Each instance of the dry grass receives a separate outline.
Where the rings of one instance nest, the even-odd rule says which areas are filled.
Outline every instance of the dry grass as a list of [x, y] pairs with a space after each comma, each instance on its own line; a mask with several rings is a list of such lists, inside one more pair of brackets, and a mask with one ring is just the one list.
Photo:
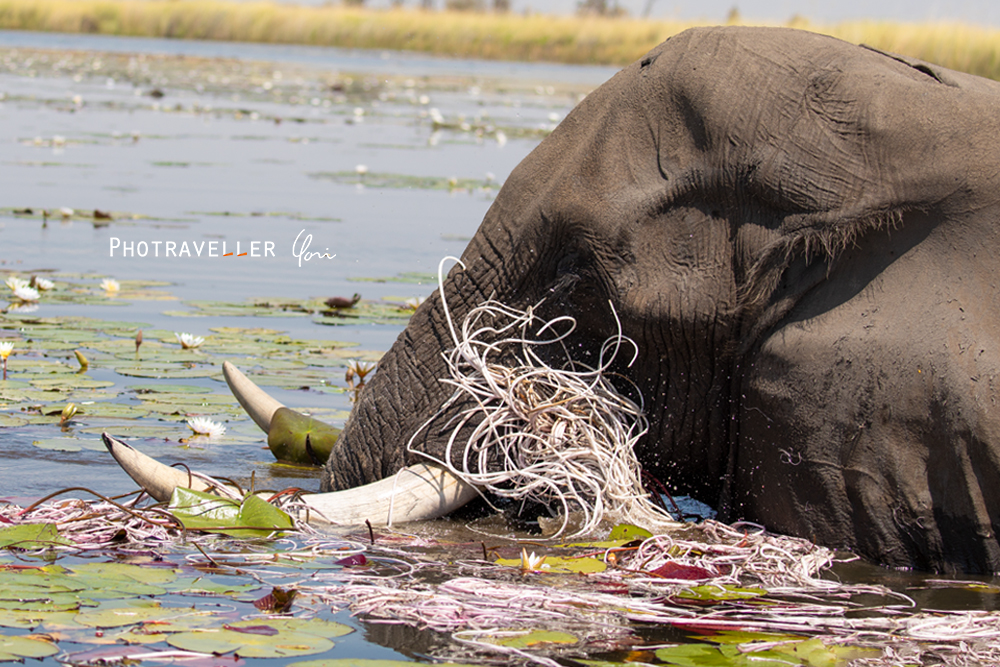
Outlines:
[[[9, 29], [216, 40], [226, 40], [405, 50], [472, 58], [623, 65], [635, 60], [666, 37], [703, 22], [532, 15], [435, 12], [402, 9], [378, 11], [338, 6], [303, 6], [199, 0], [0, 0], [0, 28]], [[796, 26], [934, 62], [947, 67], [1000, 80], [1000, 31], [959, 24], [919, 24], [852, 22], [829, 26], [814, 25], [797, 18]]]

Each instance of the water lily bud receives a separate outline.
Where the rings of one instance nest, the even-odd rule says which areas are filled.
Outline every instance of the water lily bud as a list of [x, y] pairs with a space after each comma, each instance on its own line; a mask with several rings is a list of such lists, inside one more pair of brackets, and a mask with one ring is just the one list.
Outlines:
[[63, 424], [69, 420], [80, 411], [74, 403], [68, 403], [61, 412], [60, 419], [60, 424]]

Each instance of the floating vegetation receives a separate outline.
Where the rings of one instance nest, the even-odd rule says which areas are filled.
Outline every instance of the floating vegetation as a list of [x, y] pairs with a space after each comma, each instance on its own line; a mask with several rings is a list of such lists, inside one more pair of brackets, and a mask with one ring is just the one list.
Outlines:
[[[353, 349], [353, 343], [291, 337], [281, 330], [256, 327], [214, 327], [209, 337], [153, 328], [147, 323], [64, 316], [42, 317], [37, 313], [0, 316], [0, 354], [7, 368], [7, 378], [0, 382], [0, 427], [33, 429], [27, 442], [36, 449], [75, 453], [105, 450], [96, 436], [108, 429], [120, 436], [201, 446], [260, 445], [263, 437], [255, 428], [244, 428], [250, 422], [233, 396], [221, 384], [221, 363], [226, 359], [235, 361], [249, 374], [259, 374], [258, 384], [295, 390], [312, 389], [323, 394], [348, 392], [350, 385], [343, 377], [350, 366], [378, 360], [382, 352]], [[60, 303], [79, 305], [107, 305], [110, 279], [100, 277], [52, 274], [52, 280], [34, 276], [31, 283], [43, 285], [42, 305]], [[120, 280], [114, 301], [119, 306], [141, 300], [174, 298], [162, 289], [166, 283]], [[352, 310], [355, 321], [404, 323], [409, 315], [392, 304], [377, 303]], [[256, 299], [253, 308], [282, 313], [293, 307], [303, 316], [327, 310], [322, 300]], [[337, 422], [346, 419], [347, 397], [342, 407], [309, 410]], [[314, 443], [313, 455], [326, 458], [333, 439], [327, 435]], [[208, 385], [174, 384], [178, 380], [210, 381]], [[28, 279], [7, 277], [17, 288]], [[191, 435], [194, 423], [204, 435]], [[43, 429], [59, 427], [61, 432], [49, 433]]]
[[499, 185], [491, 180], [452, 177], [420, 176], [386, 173], [359, 173], [355, 170], [339, 172], [315, 172], [308, 175], [312, 178], [330, 180], [338, 184], [361, 185], [372, 188], [439, 190], [454, 192], [464, 192], [491, 195], [499, 189]]
[[190, 211], [189, 214], [219, 217], [234, 217], [238, 218], [251, 217], [257, 217], [280, 218], [299, 221], [314, 222], [343, 222], [340, 218], [324, 216], [307, 216], [301, 213], [286, 211], [261, 211], [245, 212], [223, 211]]
[[[582, 514], [575, 534], [593, 533], [606, 514], [617, 519], [663, 526], [677, 525], [667, 512], [652, 504], [640, 483], [641, 471], [633, 446], [649, 429], [641, 406], [621, 394], [606, 377], [619, 354], [632, 355], [630, 366], [639, 352], [634, 342], [619, 333], [602, 345], [596, 368], [574, 360], [565, 342], [577, 325], [568, 315], [548, 322], [537, 318], [531, 306], [524, 312], [491, 300], [471, 309], [457, 330], [442, 296], [442, 304], [455, 347], [444, 355], [449, 375], [439, 379], [456, 390], [410, 439], [407, 450], [441, 465], [466, 482], [502, 498], [540, 503], [560, 510], [562, 521], [554, 535], [566, 533], [573, 514]], [[440, 459], [414, 446], [425, 428], [456, 405], [467, 405], [443, 427], [453, 429], [448, 444]], [[439, 294], [444, 295], [443, 270], [445, 259], [439, 266]]]
[[[808, 665], [887, 665], [991, 662], [1000, 657], [1000, 616], [993, 612], [919, 611], [909, 597], [881, 586], [837, 583], [834, 554], [806, 541], [767, 534], [757, 526], [706, 523], [656, 535], [635, 526], [620, 526], [602, 541], [543, 546], [504, 539], [475, 536], [450, 534], [461, 527], [436, 522], [430, 534], [364, 533], [353, 539], [316, 535], [255, 495], [226, 499], [182, 493], [165, 507], [147, 501], [69, 498], [64, 494], [34, 506], [0, 503], [0, 550], [11, 550], [17, 560], [0, 557], [0, 625], [49, 637], [26, 645], [17, 635], [0, 636], [0, 657], [41, 657], [63, 651], [67, 662], [147, 660], [201, 656], [220, 666], [233, 657], [324, 657], [324, 667], [337, 663], [336, 637], [350, 630], [333, 620], [343, 611], [370, 623], [400, 623], [449, 636], [430, 651], [436, 659], [555, 664], [557, 659], [604, 661], [597, 664], [656, 663], [669, 665], [786, 663]], [[293, 338], [278, 328], [214, 326], [198, 350], [182, 349], [173, 330], [137, 322], [37, 315], [0, 317], [0, 338], [14, 344], [6, 381], [0, 383], [0, 427], [40, 434], [27, 440], [37, 450], [97, 456], [103, 429], [142, 440], [145, 451], [175, 455], [184, 438], [197, 447], [187, 422], [200, 418], [226, 423], [226, 434], [206, 447], [261, 443], [261, 437], [230, 395], [213, 381], [177, 382], [186, 375], [216, 377], [223, 358], [232, 360], [266, 386], [332, 389], [350, 368], [359, 380], [379, 355], [336, 342]], [[346, 398], [342, 409], [310, 410], [309, 424], [282, 426], [303, 436], [286, 457], [314, 464], [337, 435], [310, 420], [340, 421], [346, 417]], [[490, 307], [465, 324], [506, 327], [528, 361], [536, 353], [521, 331], [524, 315]], [[53, 276], [54, 290], [87, 302], [101, 276]], [[394, 311], [392, 322], [406, 321], [402, 304], [361, 300], [345, 310], [369, 317]], [[326, 310], [323, 300], [267, 299], [253, 299], [250, 308]], [[475, 336], [464, 336], [469, 355], [489, 363], [491, 355]], [[550, 370], [535, 364], [536, 396], [545, 394]], [[969, 590], [969, 582], [930, 581], [929, 586]], [[140, 329], [145, 337], [137, 360], [135, 340]], [[163, 379], [130, 382], [138, 374]], [[262, 542], [261, 537], [277, 533], [286, 537]], [[667, 643], [653, 629], [669, 629]], [[260, 612], [281, 607], [283, 616]], [[560, 418], [554, 405], [545, 417]], [[291, 494], [275, 502], [296, 502]]]
[[[388, 277], [353, 277], [349, 279], [354, 282], [398, 283], [406, 284], [427, 285], [436, 285], [437, 281], [437, 276], [431, 273], [417, 272], [403, 272], [394, 276]], [[402, 304], [407, 300], [401, 297], [397, 299], [388, 299], [391, 301], [397, 301]]]
[[[0, 559], [0, 625], [49, 633], [53, 645], [76, 644], [140, 644], [149, 655], [163, 654], [171, 647], [203, 654], [238, 654], [245, 658], [324, 654], [336, 665], [335, 638], [352, 631], [331, 617], [342, 609], [370, 624], [403, 624], [447, 634], [453, 643], [436, 645], [431, 655], [439, 660], [519, 659], [554, 667], [561, 658], [603, 665], [635, 664], [635, 655], [649, 654], [643, 661], [671, 665], [847, 665], [988, 664], [1000, 657], [1000, 613], [981, 611], [921, 611], [906, 594], [877, 585], [841, 583], [825, 575], [839, 566], [832, 553], [805, 540], [773, 535], [753, 525], [728, 526], [711, 521], [656, 536], [624, 525], [603, 541], [544, 547], [531, 568], [505, 556], [523, 548], [508, 539], [489, 547], [462, 534], [441, 541], [422, 535], [378, 531], [339, 538], [314, 534], [253, 494], [237, 500], [179, 490], [166, 506], [148, 506], [139, 501], [53, 499], [27, 508], [0, 504], [0, 549], [16, 550], [21, 558], [49, 554], [37, 567]], [[76, 561], [69, 555], [106, 552], [134, 554], [128, 561]], [[262, 534], [278, 531], [289, 536], [274, 542], [245, 541], [255, 531]], [[670, 629], [673, 641], [645, 639], [657, 628]], [[281, 599], [286, 615], [259, 615]], [[938, 587], [963, 586], [968, 582], [935, 580]], [[149, 549], [163, 558], [148, 562]], [[164, 597], [154, 604], [140, 598]]]

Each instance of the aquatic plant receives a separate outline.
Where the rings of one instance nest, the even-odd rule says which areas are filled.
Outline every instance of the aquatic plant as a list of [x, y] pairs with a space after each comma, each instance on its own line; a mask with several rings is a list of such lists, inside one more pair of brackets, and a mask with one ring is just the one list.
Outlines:
[[[566, 315], [546, 322], [534, 314], [539, 304], [522, 311], [491, 299], [470, 311], [457, 331], [442, 295], [442, 302], [455, 348], [445, 354], [449, 375], [439, 380], [456, 388], [440, 410], [409, 439], [408, 450], [434, 461], [468, 483], [503, 498], [534, 501], [561, 508], [561, 525], [554, 534], [567, 532], [573, 513], [583, 514], [574, 534], [592, 533], [606, 516], [668, 528], [679, 524], [652, 502], [640, 482], [640, 468], [633, 446], [648, 428], [641, 406], [622, 394], [608, 379], [609, 371], [622, 350], [636, 352], [635, 344], [620, 332], [602, 345], [595, 368], [573, 359], [565, 342], [577, 325], [575, 319]], [[441, 458], [414, 447], [424, 428], [458, 404], [467, 405], [445, 426], [453, 431]], [[439, 265], [439, 294], [443, 295], [443, 268], [447, 257]]]
[[14, 343], [10, 341], [0, 342], [0, 360], [2, 360], [2, 378], [5, 382], [7, 379], [7, 361], [14, 348]]
[[186, 421], [188, 426], [196, 436], [207, 436], [208, 439], [215, 439], [220, 438], [226, 433], [226, 427], [222, 424], [205, 417], [196, 417]]
[[196, 336], [186, 332], [184, 333], [176, 333], [174, 334], [183, 349], [194, 349], [200, 347], [205, 342], [205, 338], [201, 336]]

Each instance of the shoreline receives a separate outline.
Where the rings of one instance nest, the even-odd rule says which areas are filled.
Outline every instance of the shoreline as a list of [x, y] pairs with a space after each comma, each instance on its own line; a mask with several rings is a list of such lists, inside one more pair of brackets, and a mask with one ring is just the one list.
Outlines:
[[[340, 6], [302, 6], [255, 2], [176, 0], [0, 0], [0, 29], [9, 30], [167, 38], [187, 40], [299, 45], [353, 49], [379, 49], [482, 60], [623, 66], [633, 62], [669, 36], [706, 22], [593, 17], [503, 14], [405, 9], [370, 10]], [[948, 68], [1000, 80], [1000, 30], [955, 23], [921, 24], [857, 21], [822, 26], [800, 18], [784, 26], [806, 29], [883, 50], [932, 62]]]

